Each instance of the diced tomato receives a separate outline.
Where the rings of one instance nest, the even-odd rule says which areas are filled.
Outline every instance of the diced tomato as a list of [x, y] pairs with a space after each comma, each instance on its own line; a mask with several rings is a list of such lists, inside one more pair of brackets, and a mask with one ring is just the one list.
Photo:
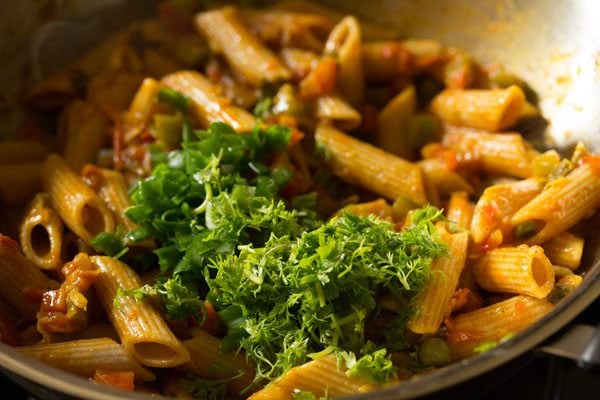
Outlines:
[[134, 379], [135, 377], [133, 371], [123, 371], [101, 370], [96, 370], [93, 380], [98, 384], [102, 384], [118, 388], [129, 391], [134, 391]]
[[453, 311], [457, 311], [462, 313], [467, 312], [473, 311], [482, 307], [483, 301], [480, 295], [474, 292], [467, 288], [460, 288], [454, 293], [452, 301], [452, 307]]
[[323, 95], [330, 94], [335, 90], [337, 77], [337, 62], [330, 58], [323, 58], [317, 65], [300, 84], [299, 98], [304, 99], [312, 99]]

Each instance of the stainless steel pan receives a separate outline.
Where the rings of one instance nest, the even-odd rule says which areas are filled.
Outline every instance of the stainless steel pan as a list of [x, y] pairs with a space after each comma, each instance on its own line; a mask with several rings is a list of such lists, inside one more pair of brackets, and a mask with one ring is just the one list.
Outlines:
[[[455, 0], [396, 0], [344, 1], [324, 0], [329, 5], [379, 24], [395, 28], [403, 35], [422, 38], [434, 38], [469, 51], [479, 60], [502, 62], [512, 72], [524, 78], [539, 94], [542, 110], [549, 123], [543, 135], [544, 141], [564, 150], [577, 141], [582, 141], [596, 152], [600, 151], [600, 2], [593, 0], [513, 0], [481, 1]], [[575, 326], [556, 334], [584, 309], [600, 296], [600, 218], [596, 217], [588, 223], [588, 240], [582, 269], [586, 278], [575, 293], [564, 300], [548, 315], [526, 331], [490, 351], [432, 372], [420, 375], [398, 386], [354, 398], [401, 399], [442, 392], [446, 389], [496, 368], [533, 349], [574, 358], [582, 364], [600, 364], [600, 334], [593, 326]], [[34, 76], [49, 72], [106, 33], [107, 26], [114, 27], [126, 20], [143, 17], [152, 8], [151, 1], [104, 1], [49, 2], [57, 5], [49, 21], [42, 25], [31, 16], [36, 2], [29, 0], [11, 4], [4, 2], [0, 7], [0, 85], [7, 94], [18, 92], [23, 62], [34, 61]], [[94, 399], [150, 398], [140, 393], [127, 394], [107, 387], [95, 385], [85, 380], [24, 357], [9, 347], [0, 344], [0, 366], [18, 381], [43, 398], [53, 398], [56, 394]], [[9, 12], [1, 7], [12, 6]]]

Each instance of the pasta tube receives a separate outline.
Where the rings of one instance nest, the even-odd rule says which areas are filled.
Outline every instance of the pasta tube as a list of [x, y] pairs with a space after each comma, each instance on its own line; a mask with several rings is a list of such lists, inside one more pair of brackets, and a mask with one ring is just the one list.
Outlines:
[[448, 125], [444, 126], [445, 133], [442, 143], [455, 153], [458, 168], [469, 168], [482, 169], [486, 172], [522, 178], [531, 177], [531, 155], [521, 135], [517, 133], [492, 134], [482, 131], [454, 127]]
[[532, 178], [511, 183], [494, 185], [487, 188], [480, 197], [476, 205], [471, 226], [471, 231], [474, 243], [484, 243], [495, 231], [499, 230], [502, 234], [502, 239], [512, 236], [510, 219], [523, 206], [536, 196], [541, 191], [543, 184], [543, 180]]
[[131, 268], [119, 261], [110, 257], [102, 256], [94, 256], [90, 259], [101, 271], [94, 281], [93, 286], [104, 309], [116, 330], [126, 351], [143, 365], [147, 366], [163, 368], [180, 365], [190, 360], [189, 352], [171, 331], [161, 316], [150, 303], [144, 301], [138, 302], [133, 297], [123, 296], [116, 298], [119, 289], [135, 289], [141, 286], [140, 278]]
[[458, 89], [446, 89], [435, 97], [431, 103], [431, 111], [444, 122], [456, 125], [482, 129], [494, 132], [501, 131], [511, 126], [516, 122], [525, 103], [525, 96], [522, 90], [516, 84], [504, 89], [493, 89], [489, 90], [477, 89], [462, 90]]
[[448, 316], [451, 310], [452, 298], [457, 286], [461, 272], [464, 268], [469, 238], [468, 232], [464, 231], [452, 235], [446, 232], [441, 232], [442, 240], [449, 246], [450, 254], [446, 257], [442, 256], [434, 261], [431, 266], [431, 277], [421, 292], [416, 296], [415, 303], [416, 314], [408, 321], [408, 328], [416, 333], [423, 334], [436, 333], [444, 319]]
[[527, 328], [553, 309], [553, 304], [545, 298], [539, 299], [523, 295], [519, 295], [483, 308], [457, 316], [451, 323], [448, 329], [447, 338], [451, 348], [454, 359], [460, 359], [472, 355], [476, 348], [487, 343], [496, 343], [511, 334], [515, 334]]
[[20, 225], [19, 236], [21, 248], [25, 256], [41, 269], [47, 269], [56, 270], [62, 266], [61, 252], [63, 237], [63, 224], [55, 210], [51, 207], [49, 196], [44, 193], [40, 193], [33, 199], [25, 213], [25, 217]]
[[440, 195], [446, 196], [457, 191], [462, 191], [470, 194], [474, 194], [474, 188], [468, 181], [456, 172], [451, 170], [445, 162], [437, 158], [433, 158], [416, 162], [420, 167], [427, 178], [435, 188]]
[[124, 215], [124, 211], [131, 205], [127, 187], [125, 180], [122, 174], [112, 170], [101, 168], [88, 164], [82, 169], [82, 176], [97, 193], [100, 198], [104, 201], [115, 217], [115, 223], [124, 227], [125, 231], [130, 231], [136, 229], [137, 225]]
[[317, 129], [315, 139], [319, 148], [323, 150], [326, 161], [331, 168], [333, 173], [347, 181], [372, 191], [392, 201], [399, 196], [404, 196], [418, 205], [423, 205], [427, 202], [421, 169], [416, 165], [352, 137], [325, 124], [321, 124]]
[[59, 130], [66, 139], [66, 143], [63, 152], [64, 159], [79, 173], [84, 164], [94, 162], [98, 152], [103, 146], [106, 140], [108, 127], [108, 119], [97, 106], [91, 103], [77, 100], [69, 104], [61, 116]]
[[450, 197], [446, 210], [446, 216], [448, 220], [454, 223], [459, 227], [464, 229], [468, 229], [470, 228], [474, 212], [474, 205], [469, 200], [467, 192], [454, 192]]
[[277, 381], [273, 384], [261, 390], [250, 396], [249, 400], [288, 399], [293, 399], [293, 394], [298, 391], [304, 391], [314, 393], [317, 397], [326, 396], [333, 398], [348, 395], [367, 392], [375, 389], [375, 386], [357, 378], [348, 377], [343, 368], [338, 368], [336, 356], [329, 355], [293, 368], [286, 373]]
[[228, 388], [231, 393], [237, 396], [242, 391], [247, 388], [253, 383], [254, 375], [254, 366], [245, 359], [244, 355], [235, 353], [229, 354], [221, 352], [221, 340], [200, 329], [193, 329], [192, 334], [193, 338], [183, 342], [183, 344], [190, 354], [191, 358], [189, 362], [182, 365], [181, 369], [192, 372], [202, 378], [223, 379], [233, 376], [240, 376], [228, 383]]
[[111, 212], [92, 190], [80, 178], [62, 158], [54, 153], [47, 158], [42, 171], [42, 184], [49, 196], [53, 206], [67, 226], [80, 237], [88, 243], [94, 237], [102, 232], [114, 232], [114, 221]]
[[354, 16], [347, 16], [338, 23], [331, 32], [325, 46], [324, 54], [332, 56], [336, 59], [338, 63], [337, 86], [344, 98], [348, 99], [349, 103], [354, 106], [359, 105], [363, 99], [365, 87], [362, 60], [362, 48], [360, 23]]
[[268, 48], [249, 32], [236, 8], [231, 5], [220, 9], [199, 13], [195, 18], [196, 27], [210, 42], [212, 48], [217, 52], [222, 54], [235, 71], [241, 75], [249, 84], [259, 88], [263, 81], [271, 82], [291, 79], [291, 74], [279, 59]]
[[213, 122], [224, 122], [232, 126], [236, 131], [241, 132], [251, 131], [256, 122], [255, 117], [243, 109], [230, 105], [230, 101], [221, 95], [219, 87], [214, 85], [198, 72], [192, 71], [179, 71], [163, 77], [162, 82], [167, 86], [180, 92], [184, 95], [190, 98], [193, 102], [190, 108], [191, 115], [205, 128]]
[[22, 353], [53, 366], [84, 377], [93, 377], [97, 370], [124, 371], [130, 371], [134, 373], [136, 381], [145, 382], [156, 380], [154, 374], [140, 365], [124, 348], [113, 340], [108, 338], [76, 340], [58, 343], [27, 346], [16, 348]]
[[547, 184], [544, 190], [519, 210], [511, 219], [512, 227], [516, 229], [523, 224], [532, 224], [535, 228], [535, 234], [525, 242], [532, 244], [539, 244], [564, 231], [589, 215], [600, 206], [600, 156], [590, 155], [582, 158], [580, 165], [566, 176], [554, 180]]
[[356, 110], [342, 98], [338, 95], [328, 95], [319, 97], [316, 102], [316, 114], [319, 119], [329, 121], [341, 130], [351, 130], [358, 127], [361, 122], [361, 114]]
[[584, 239], [565, 231], [543, 243], [542, 246], [546, 255], [552, 263], [575, 270], [579, 267], [583, 253], [584, 245]]
[[507, 247], [499, 248], [489, 251], [472, 265], [474, 275], [477, 282], [481, 287], [489, 291], [522, 294], [538, 298], [545, 298], [553, 288], [555, 277], [551, 262], [546, 257], [542, 248], [538, 246], [521, 245], [516, 247]]
[[408, 129], [408, 123], [410, 116], [414, 114], [416, 107], [416, 94], [414, 86], [411, 85], [406, 88], [386, 104], [377, 117], [375, 142], [377, 146], [388, 152], [395, 154], [406, 159], [412, 159], [413, 154], [413, 150], [409, 144]]
[[57, 283], [52, 281], [19, 251], [17, 243], [8, 237], [0, 234], [0, 291], [6, 300], [27, 319], [34, 321], [36, 316], [43, 293], [48, 289], [55, 288]]

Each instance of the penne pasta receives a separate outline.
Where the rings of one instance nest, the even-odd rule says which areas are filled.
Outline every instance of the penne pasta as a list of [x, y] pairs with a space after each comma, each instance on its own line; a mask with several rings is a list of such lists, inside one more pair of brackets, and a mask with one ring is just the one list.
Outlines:
[[515, 213], [511, 220], [512, 227], [516, 229], [523, 224], [532, 225], [534, 234], [526, 240], [528, 244], [539, 244], [564, 231], [588, 216], [600, 206], [600, 163], [597, 155], [590, 155], [583, 158], [578, 166], [565, 177], [558, 178], [550, 182], [545, 186], [544, 190]]
[[312, 393], [316, 396], [336, 397], [353, 394], [367, 392], [373, 389], [373, 385], [356, 378], [349, 378], [346, 374], [344, 368], [339, 368], [336, 356], [328, 355], [291, 369], [272, 385], [255, 393], [248, 398], [251, 400], [266, 400], [293, 399], [296, 392], [300, 391], [304, 391]]
[[352, 106], [356, 106], [362, 103], [364, 92], [364, 76], [362, 64], [362, 50], [360, 25], [357, 19], [352, 16], [347, 16], [340, 21], [332, 30], [326, 43], [324, 53], [329, 56], [332, 56], [338, 62], [337, 86], [342, 94]]
[[544, 183], [541, 179], [532, 178], [511, 183], [494, 185], [487, 188], [483, 193], [476, 204], [471, 225], [470, 227], [472, 236], [475, 243], [484, 243], [497, 231], [501, 232], [503, 241], [510, 240], [513, 236], [511, 221], [512, 216], [522, 207], [537, 195], [542, 189]]
[[469, 238], [468, 231], [452, 234], [441, 232], [442, 240], [449, 246], [449, 255], [435, 260], [431, 266], [431, 276], [424, 288], [415, 298], [415, 315], [408, 321], [408, 328], [415, 333], [424, 334], [429, 334], [437, 332], [442, 322], [451, 312], [452, 297], [457, 287], [458, 282], [465, 263]]
[[66, 141], [62, 154], [64, 159], [70, 164], [72, 168], [79, 172], [86, 163], [94, 162], [98, 152], [104, 145], [107, 139], [108, 125], [108, 119], [97, 106], [91, 103], [82, 101], [73, 101], [62, 113], [60, 122], [59, 131]]
[[18, 351], [60, 369], [85, 377], [93, 377], [97, 370], [122, 371], [130, 371], [134, 373], [136, 382], [146, 382], [155, 380], [155, 375], [140, 365], [123, 347], [113, 340], [108, 338], [97, 338], [95, 339], [84, 339], [57, 343], [18, 347]]
[[235, 71], [249, 84], [258, 88], [264, 82], [284, 81], [291, 78], [291, 74], [278, 57], [256, 38], [252, 35], [244, 24], [242, 17], [235, 7], [228, 6], [220, 9], [200, 13], [195, 18], [196, 27], [209, 41], [213, 50], [222, 54]]
[[575, 270], [579, 267], [583, 253], [584, 245], [584, 239], [565, 231], [551, 238], [542, 244], [545, 254], [552, 263]]
[[138, 302], [135, 298], [122, 295], [117, 298], [119, 289], [125, 290], [138, 288], [142, 285], [140, 279], [134, 271], [126, 265], [119, 261], [110, 257], [94, 256], [90, 260], [99, 268], [101, 272], [94, 281], [93, 286], [102, 304], [121, 340], [123, 346], [129, 354], [143, 365], [160, 368], [173, 367], [184, 363], [190, 360], [190, 354], [180, 341], [171, 331], [161, 316], [149, 302], [143, 301]]
[[451, 223], [455, 223], [457, 227], [468, 230], [471, 225], [474, 213], [475, 206], [469, 201], [468, 194], [467, 192], [462, 192], [458, 191], [451, 194], [446, 210], [446, 217]]
[[475, 191], [472, 185], [458, 173], [450, 169], [447, 163], [437, 158], [433, 158], [420, 161], [416, 164], [422, 168], [424, 174], [441, 196], [447, 196], [455, 192], [462, 191], [472, 195]]
[[462, 314], [453, 319], [448, 329], [447, 338], [451, 348], [453, 359], [459, 359], [464, 358], [472, 354], [479, 346], [497, 343], [509, 335], [521, 332], [548, 313], [553, 309], [553, 304], [544, 298], [539, 299], [523, 295], [519, 295], [469, 313]]
[[199, 73], [194, 71], [181, 71], [166, 76], [160, 81], [167, 86], [180, 92], [191, 99], [190, 113], [198, 122], [203, 128], [214, 122], [224, 122], [230, 125], [238, 132], [246, 132], [252, 130], [256, 123], [255, 117], [243, 109], [230, 105], [230, 102], [220, 94], [220, 89], [212, 84], [203, 76]]
[[399, 196], [403, 196], [421, 206], [427, 202], [423, 181], [422, 172], [418, 166], [345, 134], [330, 126], [320, 124], [314, 136], [318, 146], [324, 153], [326, 161], [330, 166], [334, 174], [339, 176], [351, 183], [370, 189], [374, 192], [390, 200], [394, 200]]
[[221, 340], [200, 329], [193, 329], [192, 334], [193, 338], [184, 341], [183, 344], [190, 354], [190, 361], [180, 366], [181, 370], [192, 372], [203, 378], [224, 379], [231, 377], [237, 377], [227, 384], [230, 394], [238, 397], [242, 391], [249, 388], [253, 384], [254, 376], [254, 366], [246, 360], [243, 354], [233, 353], [223, 353], [221, 349]]
[[555, 279], [552, 264], [545, 255], [542, 247], [521, 245], [516, 247], [506, 247], [490, 250], [472, 264], [472, 268], [475, 279], [480, 286], [488, 291], [521, 294], [539, 298], [545, 298], [553, 288]]
[[21, 248], [25, 256], [29, 259], [39, 268], [53, 270], [59, 269], [62, 265], [61, 252], [63, 241], [63, 224], [55, 210], [51, 207], [49, 196], [44, 193], [40, 193], [34, 197], [29, 205], [19, 229], [19, 236]]
[[19, 251], [18, 244], [14, 241], [6, 236], [0, 234], [0, 291], [2, 295], [21, 315], [29, 320], [35, 320], [36, 314], [39, 308], [40, 301], [45, 290], [56, 287], [56, 282], [52, 281], [43, 273], [28, 259]]
[[114, 232], [114, 221], [111, 212], [92, 190], [79, 177], [61, 156], [52, 153], [47, 159], [42, 170], [42, 185], [49, 195], [51, 203], [69, 229], [88, 243], [97, 235], [102, 232]]
[[516, 133], [493, 134], [481, 131], [465, 129], [446, 125], [442, 143], [455, 153], [457, 168], [476, 169], [481, 169], [485, 172], [524, 178], [531, 176], [531, 155], [521, 135]]
[[516, 122], [525, 103], [525, 95], [518, 86], [514, 85], [506, 89], [494, 89], [490, 90], [474, 89], [465, 90], [457, 89], [446, 89], [435, 97], [430, 106], [433, 113], [444, 122], [455, 125], [476, 128], [494, 132], [502, 131], [511, 126]]
[[328, 121], [341, 130], [351, 130], [357, 128], [361, 122], [361, 114], [357, 111], [341, 97], [337, 95], [320, 96], [316, 101], [316, 116], [321, 120]]
[[102, 200], [112, 212], [114, 216], [116, 224], [122, 226], [127, 231], [133, 231], [138, 226], [125, 216], [125, 211], [131, 204], [126, 183], [122, 174], [112, 170], [101, 168], [88, 164], [82, 169], [82, 177], [96, 192]]
[[413, 158], [414, 149], [409, 145], [408, 128], [409, 118], [415, 113], [416, 105], [416, 94], [414, 86], [411, 85], [406, 88], [386, 104], [384, 108], [378, 113], [376, 124], [376, 129], [375, 144], [384, 150], [409, 160]]

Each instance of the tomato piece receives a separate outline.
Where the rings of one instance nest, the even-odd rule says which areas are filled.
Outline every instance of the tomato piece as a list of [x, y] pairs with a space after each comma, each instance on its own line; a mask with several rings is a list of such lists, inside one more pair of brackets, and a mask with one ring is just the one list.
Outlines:
[[134, 391], [134, 373], [131, 371], [123, 371], [101, 370], [96, 370], [94, 377], [94, 381], [99, 384], [103, 384], [109, 386], [129, 391]]

